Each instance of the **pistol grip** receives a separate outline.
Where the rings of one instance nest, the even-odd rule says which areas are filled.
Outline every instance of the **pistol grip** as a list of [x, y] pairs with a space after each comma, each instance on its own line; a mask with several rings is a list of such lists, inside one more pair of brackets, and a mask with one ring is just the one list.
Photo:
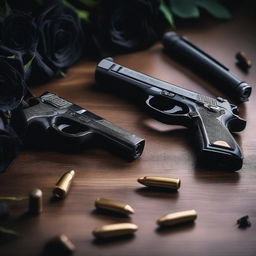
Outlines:
[[243, 161], [243, 157], [239, 147], [229, 130], [221, 120], [221, 114], [212, 112], [202, 107], [198, 108], [199, 115], [196, 119], [196, 131], [199, 141], [199, 156], [202, 158], [203, 162], [212, 163], [212, 165], [222, 169], [231, 170], [238, 170], [242, 167]]

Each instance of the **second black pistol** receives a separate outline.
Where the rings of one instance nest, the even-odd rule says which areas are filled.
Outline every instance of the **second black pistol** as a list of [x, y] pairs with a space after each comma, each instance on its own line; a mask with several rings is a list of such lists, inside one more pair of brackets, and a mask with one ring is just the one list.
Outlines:
[[100, 145], [124, 157], [129, 161], [137, 159], [143, 152], [145, 141], [141, 138], [117, 126], [95, 114], [54, 94], [47, 92], [39, 97], [31, 98], [28, 102], [28, 106], [24, 108], [25, 117], [28, 125], [25, 140], [30, 144], [41, 144], [51, 148], [72, 151], [72, 152], [90, 145]]

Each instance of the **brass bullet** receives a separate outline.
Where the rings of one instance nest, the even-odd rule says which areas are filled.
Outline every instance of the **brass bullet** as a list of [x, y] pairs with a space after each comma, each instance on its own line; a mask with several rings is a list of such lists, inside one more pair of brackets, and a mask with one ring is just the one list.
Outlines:
[[138, 180], [137, 181], [142, 184], [149, 187], [167, 188], [169, 189], [178, 190], [180, 187], [181, 182], [180, 179], [172, 178], [161, 177], [151, 176], [146, 176], [144, 177], [138, 178]]
[[164, 216], [163, 216], [157, 220], [157, 224], [161, 226], [172, 226], [178, 224], [189, 222], [193, 222], [197, 217], [197, 212], [194, 210], [188, 210], [186, 211], [182, 211], [168, 214]]
[[59, 180], [56, 184], [54, 189], [53, 191], [53, 195], [58, 198], [64, 198], [69, 192], [71, 185], [71, 183], [74, 177], [75, 173], [74, 169], [63, 174]]
[[95, 207], [98, 209], [108, 210], [111, 211], [123, 214], [129, 215], [134, 213], [134, 210], [130, 205], [103, 198], [97, 198], [95, 201]]
[[37, 189], [32, 190], [29, 195], [29, 213], [36, 215], [40, 214], [42, 211], [42, 198], [43, 194], [41, 190], [36, 188]]
[[45, 247], [45, 253], [49, 254], [50, 255], [55, 255], [68, 256], [72, 254], [75, 250], [75, 246], [74, 245], [66, 235], [62, 234], [62, 235], [57, 236], [48, 241]]
[[117, 223], [119, 224], [114, 224], [104, 225], [98, 228], [97, 228], [92, 232], [95, 237], [98, 238], [108, 238], [117, 236], [130, 235], [134, 233], [138, 230], [138, 226], [134, 224], [130, 223]]

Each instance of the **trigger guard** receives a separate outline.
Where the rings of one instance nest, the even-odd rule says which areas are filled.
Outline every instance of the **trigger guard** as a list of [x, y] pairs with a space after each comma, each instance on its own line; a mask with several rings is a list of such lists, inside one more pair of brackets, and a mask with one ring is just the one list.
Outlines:
[[[149, 95], [146, 101], [145, 101], [147, 109], [150, 115], [157, 120], [163, 123], [167, 124], [176, 125], [180, 125], [186, 127], [191, 127], [192, 123], [191, 118], [188, 113], [190, 113], [189, 108], [185, 103], [181, 103], [177, 100], [172, 100], [176, 104], [170, 103], [171, 99], [167, 99], [169, 100], [169, 108], [168, 107], [166, 112], [165, 109], [168, 104], [168, 101], [164, 102], [163, 103], [162, 108], [163, 106], [163, 110], [158, 108], [153, 105], [150, 104], [150, 101], [155, 97], [161, 97], [161, 98], [166, 100], [166, 97], [162, 96], [157, 96]], [[175, 113], [170, 113], [170, 111], [174, 109], [176, 105], [177, 106], [183, 111], [178, 111]], [[160, 104], [159, 107], [161, 107]], [[170, 110], [169, 112], [167, 111]]]
[[[58, 123], [58, 120], [62, 118], [61, 117], [59, 117], [57, 116], [52, 119], [51, 124], [53, 129], [58, 135], [62, 135], [66, 137], [72, 137], [74, 138], [83, 137], [92, 133], [93, 132], [89, 129], [85, 130], [86, 129], [79, 129], [80, 127], [85, 128], [87, 127], [82, 127], [82, 125], [78, 123], [77, 122], [77, 127], [73, 126], [71, 125], [73, 124], [69, 124], [62, 122]], [[64, 117], [63, 117], [64, 120], [66, 118]], [[72, 123], [73, 121], [75, 125], [75, 123], [73, 120]], [[67, 131], [64, 130], [67, 129]], [[70, 132], [67, 132], [68, 131]]]
[[58, 126], [58, 130], [62, 131], [64, 129], [70, 126], [71, 125], [65, 124], [61, 124]]
[[[171, 105], [170, 99], [168, 97], [158, 96], [149, 95], [146, 101], [147, 106], [151, 108], [160, 113], [167, 115], [174, 116], [183, 115], [187, 115], [189, 112], [189, 110], [187, 106], [183, 104], [175, 104]], [[151, 100], [157, 99], [157, 97], [159, 97], [162, 99], [161, 104], [158, 105], [159, 108], [151, 104], [150, 103]], [[169, 106], [170, 104], [171, 106], [171, 107]]]

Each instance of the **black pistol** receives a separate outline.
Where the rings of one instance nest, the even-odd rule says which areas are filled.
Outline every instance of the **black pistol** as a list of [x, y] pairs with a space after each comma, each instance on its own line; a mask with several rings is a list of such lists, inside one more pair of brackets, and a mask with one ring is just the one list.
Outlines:
[[221, 90], [227, 95], [238, 101], [239, 103], [243, 102], [248, 101], [251, 94], [252, 87], [244, 81], [239, 79], [230, 72], [229, 69], [222, 64], [211, 56], [200, 49], [189, 41], [184, 37], [178, 35], [174, 32], [166, 32], [163, 38], [163, 43], [165, 52], [179, 62], [185, 65], [197, 73], [205, 79], [212, 83]]
[[25, 139], [28, 145], [35, 144], [47, 145], [47, 148], [51, 147], [63, 150], [72, 150], [72, 152], [76, 150], [92, 144], [102, 146], [124, 157], [129, 161], [137, 159], [143, 152], [145, 141], [133, 134], [92, 113], [52, 93], [47, 92], [39, 97], [34, 97], [27, 101], [28, 105], [23, 109], [27, 123], [27, 130], [25, 135]]
[[127, 68], [115, 63], [111, 58], [105, 58], [97, 66], [95, 76], [98, 85], [103, 89], [117, 92], [126, 96], [130, 96], [144, 105], [146, 109], [151, 116], [159, 121], [167, 124], [182, 125], [186, 127], [194, 129], [198, 143], [199, 159], [211, 166], [223, 169], [232, 170], [237, 170], [241, 168], [243, 163], [243, 157], [237, 144], [230, 132], [238, 132], [243, 130], [247, 122], [238, 116], [238, 110], [236, 106], [231, 104], [225, 99], [208, 97], [163, 81], [154, 78]]

